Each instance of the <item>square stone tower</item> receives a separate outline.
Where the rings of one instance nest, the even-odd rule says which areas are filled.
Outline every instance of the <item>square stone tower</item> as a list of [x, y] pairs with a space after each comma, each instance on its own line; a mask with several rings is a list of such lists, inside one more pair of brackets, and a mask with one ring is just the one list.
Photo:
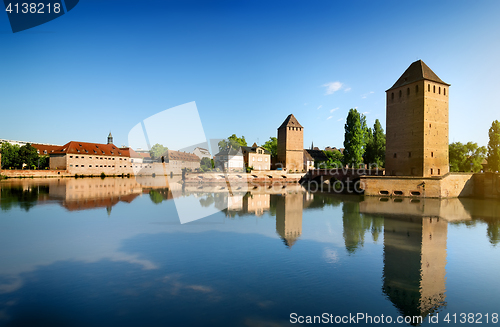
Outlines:
[[441, 176], [449, 172], [449, 156], [448, 152], [449, 146], [448, 130], [449, 84], [443, 82], [423, 61], [419, 60], [412, 63], [391, 88], [386, 91], [386, 175], [399, 176], [418, 176], [422, 177]]
[[303, 145], [303, 128], [294, 116], [293, 114], [290, 114], [278, 129], [278, 156], [277, 160], [279, 165], [280, 164], [289, 171], [293, 171], [297, 170], [301, 172], [304, 168], [303, 163], [304, 150]]

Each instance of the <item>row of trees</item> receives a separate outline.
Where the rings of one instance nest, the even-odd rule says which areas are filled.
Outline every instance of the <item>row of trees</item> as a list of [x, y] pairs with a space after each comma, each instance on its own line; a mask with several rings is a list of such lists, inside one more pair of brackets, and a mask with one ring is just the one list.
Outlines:
[[346, 120], [345, 129], [343, 164], [353, 167], [359, 167], [360, 164], [374, 164], [380, 167], [384, 167], [385, 163], [385, 156], [386, 138], [382, 127], [379, 120], [377, 118], [372, 129], [367, 127], [366, 116], [360, 113], [355, 109], [350, 109]]
[[470, 142], [463, 144], [460, 142], [454, 142], [449, 145], [449, 155], [450, 171], [455, 172], [469, 172], [467, 171], [480, 172], [483, 168], [483, 163], [486, 159], [488, 170], [493, 171], [500, 171], [500, 122], [495, 120], [489, 130], [489, 141], [487, 147], [481, 146], [474, 142]]
[[1, 165], [2, 169], [21, 169], [25, 168], [30, 169], [47, 169], [49, 166], [49, 155], [39, 155], [36, 149], [28, 143], [28, 144], [22, 146], [9, 144], [11, 143], [3, 142], [0, 147], [1, 159]]

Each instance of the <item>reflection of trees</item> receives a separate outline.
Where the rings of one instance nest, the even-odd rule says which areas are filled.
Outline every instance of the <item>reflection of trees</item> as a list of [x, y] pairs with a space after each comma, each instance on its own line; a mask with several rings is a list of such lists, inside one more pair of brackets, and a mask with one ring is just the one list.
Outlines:
[[215, 203], [215, 199], [212, 193], [209, 193], [205, 198], [201, 198], [199, 201], [202, 206], [205, 207], [209, 207]]
[[462, 224], [468, 226], [466, 227], [476, 226], [478, 221], [483, 222], [487, 224], [487, 236], [491, 244], [495, 246], [500, 243], [500, 218], [498, 213], [500, 212], [500, 202], [495, 200], [461, 199], [460, 200], [464, 207], [472, 216], [472, 220], [468, 221], [461, 221], [453, 224], [461, 225]]
[[369, 230], [371, 231], [373, 240], [377, 241], [383, 229], [384, 219], [380, 217], [361, 214], [359, 210], [359, 202], [347, 201], [344, 200], [342, 207], [343, 217], [343, 235], [346, 249], [350, 255], [351, 254], [355, 253], [358, 248], [364, 246], [364, 240], [365, 232]]
[[172, 195], [171, 191], [167, 188], [160, 188], [162, 189], [158, 189], [150, 190], [149, 193], [151, 201], [155, 204], [159, 204], [164, 201], [167, 200], [172, 199]]
[[500, 220], [498, 219], [492, 219], [488, 221], [487, 222], [487, 233], [489, 240], [491, 244], [496, 246], [500, 241]]
[[16, 206], [18, 206], [28, 212], [31, 208], [35, 206], [39, 198], [39, 196], [49, 194], [49, 186], [36, 186], [25, 190], [21, 187], [2, 187], [0, 195], [0, 207], [3, 211], [7, 211], [11, 209]]
[[152, 190], [149, 193], [151, 201], [155, 204], [159, 204], [163, 201], [163, 197], [158, 191]]

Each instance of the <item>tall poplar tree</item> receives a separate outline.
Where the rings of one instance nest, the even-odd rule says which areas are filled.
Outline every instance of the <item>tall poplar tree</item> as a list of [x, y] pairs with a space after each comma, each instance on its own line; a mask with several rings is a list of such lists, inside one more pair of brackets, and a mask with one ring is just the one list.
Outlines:
[[343, 163], [350, 166], [357, 167], [363, 162], [363, 157], [365, 150], [367, 130], [366, 125], [366, 117], [358, 112], [356, 109], [350, 109], [346, 121], [345, 128], [344, 151]]
[[377, 118], [374, 124], [373, 131], [370, 129], [371, 134], [368, 138], [366, 148], [365, 163], [369, 165], [371, 164], [375, 164], [379, 167], [385, 167], [385, 159], [386, 137], [384, 131], [379, 120]]
[[496, 119], [492, 124], [491, 128], [489, 130], [488, 154], [487, 160], [489, 169], [494, 172], [496, 171], [500, 171], [500, 122]]

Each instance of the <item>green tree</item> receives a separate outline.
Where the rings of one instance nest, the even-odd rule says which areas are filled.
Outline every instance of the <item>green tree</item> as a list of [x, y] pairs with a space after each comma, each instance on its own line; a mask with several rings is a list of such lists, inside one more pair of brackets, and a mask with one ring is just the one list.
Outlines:
[[227, 138], [227, 140], [223, 140], [218, 143], [219, 148], [219, 152], [220, 151], [228, 150], [230, 154], [236, 154], [239, 150], [241, 146], [247, 146], [247, 143], [244, 136], [243, 135], [240, 139], [234, 134]]
[[333, 150], [335, 151], [323, 151], [328, 160], [324, 162], [315, 162], [315, 167], [320, 168], [324, 168], [328, 169], [335, 168], [342, 168], [343, 156], [341, 152], [337, 150]]
[[344, 153], [344, 164], [356, 167], [363, 162], [363, 156], [364, 154], [368, 130], [366, 127], [366, 117], [355, 109], [350, 109], [347, 118], [345, 126]]
[[467, 172], [471, 170], [471, 169], [475, 172], [479, 172], [482, 168], [482, 163], [486, 156], [487, 149], [484, 146], [480, 147], [476, 143], [472, 142], [468, 142], [467, 144], [463, 144], [460, 142], [454, 142], [449, 145], [449, 156], [450, 172]]
[[30, 169], [34, 168], [32, 167], [37, 167], [39, 157], [36, 149], [28, 143], [28, 144], [24, 145], [19, 148], [19, 159], [21, 163], [21, 169], [23, 164], [27, 164], [25, 165]]
[[370, 164], [375, 164], [379, 167], [385, 167], [385, 159], [386, 137], [384, 131], [379, 120], [377, 118], [374, 123], [373, 132], [370, 128], [367, 140], [365, 158], [365, 163], [369, 165]]
[[270, 140], [266, 141], [262, 147], [271, 153], [271, 157], [277, 157], [277, 147], [278, 149], [277, 138], [275, 137], [270, 137]]
[[14, 169], [22, 167], [22, 163], [19, 156], [19, 151], [20, 147], [17, 145], [13, 145], [9, 143], [5, 142], [1, 144], [0, 153], [2, 154], [1, 163], [2, 168], [5, 169], [14, 168]]
[[164, 146], [157, 143], [151, 147], [150, 154], [152, 159], [157, 159], [161, 157], [168, 149], [169, 148], [165, 147]]
[[200, 168], [203, 172], [211, 170], [213, 168], [212, 165], [212, 160], [209, 158], [205, 157], [201, 159], [200, 164]]
[[491, 128], [489, 130], [488, 154], [487, 158], [489, 170], [494, 171], [492, 172], [500, 171], [500, 122], [496, 119], [492, 124]]

